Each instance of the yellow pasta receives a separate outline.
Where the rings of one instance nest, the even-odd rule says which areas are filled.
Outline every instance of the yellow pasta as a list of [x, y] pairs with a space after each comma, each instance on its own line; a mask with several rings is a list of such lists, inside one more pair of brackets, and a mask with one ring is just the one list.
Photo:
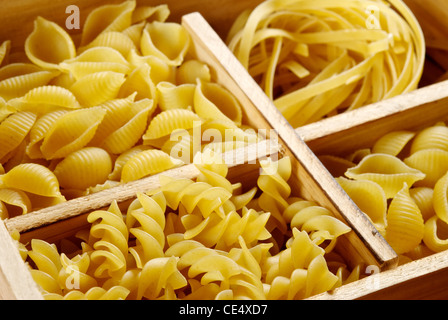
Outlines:
[[380, 233], [385, 235], [385, 230], [387, 223], [386, 215], [387, 211], [387, 200], [386, 195], [382, 187], [378, 184], [372, 181], [366, 180], [351, 180], [341, 177], [337, 179], [337, 180], [342, 187], [356, 204], [370, 219]]
[[177, 69], [176, 76], [176, 82], [178, 85], [187, 84], [196, 84], [198, 79], [207, 82], [211, 82], [211, 73], [210, 69], [208, 65], [198, 60], [191, 59], [186, 61]]
[[58, 110], [46, 114], [37, 119], [29, 133], [29, 142], [26, 148], [26, 155], [32, 159], [45, 158], [40, 148], [45, 137], [47, 132], [57, 119], [64, 114], [68, 112], [68, 110]]
[[7, 65], [0, 70], [0, 97], [8, 101], [9, 100], [23, 96], [32, 89], [38, 87], [46, 85], [59, 74], [57, 71], [51, 71], [41, 70], [40, 68], [32, 69], [24, 63], [16, 63], [14, 64]]
[[426, 149], [439, 149], [443, 150], [448, 151], [448, 129], [442, 122], [440, 124], [433, 126], [427, 128], [419, 132], [412, 143], [411, 150], [411, 155], [421, 150]]
[[416, 203], [420, 209], [425, 222], [435, 215], [435, 212], [433, 204], [434, 189], [426, 187], [414, 187], [410, 189], [410, 194], [412, 198]]
[[115, 201], [108, 210], [100, 210], [92, 212], [87, 218], [90, 223], [94, 223], [90, 230], [90, 242], [94, 242], [92, 246], [95, 251], [91, 253], [90, 257], [95, 267], [94, 275], [98, 278], [105, 278], [110, 277], [115, 278], [119, 278], [125, 274], [126, 270], [126, 258], [128, 250], [128, 242], [129, 232], [124, 221], [120, 209]]
[[10, 155], [9, 154], [13, 151], [20, 145], [27, 135], [31, 129], [37, 118], [36, 114], [29, 112], [24, 111], [12, 114], [0, 123], [0, 161], [3, 165], [9, 159]]
[[164, 23], [155, 21], [154, 22], [148, 23], [143, 32], [141, 39], [141, 51], [144, 56], [152, 55], [161, 59], [172, 66], [180, 66], [182, 63], [189, 49], [191, 40], [189, 34], [180, 24], [167, 22]]
[[425, 224], [425, 230], [423, 240], [424, 244], [431, 250], [434, 252], [440, 252], [448, 250], [448, 246], [447, 233], [448, 229], [446, 223], [439, 219], [437, 215], [432, 216]]
[[424, 235], [424, 221], [420, 209], [412, 199], [409, 193], [409, 187], [406, 183], [393, 199], [388, 210], [386, 232], [386, 240], [398, 254], [402, 254], [412, 250], [420, 244]]
[[120, 4], [103, 5], [95, 9], [88, 15], [83, 28], [81, 45], [84, 46], [92, 42], [100, 35], [107, 32], [120, 32], [129, 27], [132, 23], [132, 15], [136, 5], [136, 1], [132, 0], [133, 1], [125, 1]]
[[170, 109], [162, 112], [152, 119], [143, 137], [144, 143], [151, 145], [153, 140], [157, 140], [161, 138], [167, 137], [173, 132], [177, 130], [187, 130], [191, 129], [195, 126], [198, 126], [202, 124], [202, 120], [197, 114], [190, 110], [186, 109]]
[[85, 107], [92, 107], [104, 103], [109, 100], [117, 98], [120, 89], [125, 80], [125, 75], [111, 71], [104, 71], [86, 75], [75, 82], [70, 89], [76, 97], [80, 104]]
[[420, 171], [425, 174], [425, 178], [422, 180], [415, 183], [415, 186], [429, 187], [433, 188], [437, 182], [448, 170], [448, 152], [440, 149], [424, 149], [414, 153], [409, 157], [403, 160], [407, 165]]
[[411, 186], [416, 182], [425, 179], [425, 174], [418, 170], [408, 166], [398, 158], [387, 154], [373, 154], [363, 158], [361, 162], [355, 167], [348, 169], [345, 175], [349, 178], [357, 180], [366, 179], [378, 183], [383, 189], [388, 199], [394, 197], [402, 188], [404, 182]]
[[166, 82], [175, 83], [175, 67], [170, 65], [165, 61], [155, 56], [140, 56], [135, 50], [131, 50], [129, 54], [128, 59], [132, 66], [136, 68], [140, 67], [145, 64], [149, 66], [151, 70], [150, 75], [152, 82], [156, 85], [161, 82], [166, 81]]
[[194, 97], [194, 93], [196, 88], [196, 84], [182, 84], [178, 86], [170, 82], [165, 81], [163, 82], [159, 82], [156, 89], [158, 96], [158, 100], [160, 108], [164, 111], [172, 109], [187, 109], [193, 107]]
[[435, 212], [439, 219], [447, 223], [448, 221], [448, 196], [447, 192], [448, 188], [448, 172], [443, 177], [439, 179], [434, 188], [433, 200], [433, 204]]
[[122, 153], [116, 158], [114, 163], [113, 170], [108, 177], [108, 179], [116, 181], [120, 181], [121, 179], [121, 175], [123, 167], [128, 160], [133, 156], [142, 151], [153, 149], [150, 146], [140, 145], [137, 146], [133, 147], [126, 151]]
[[31, 61], [35, 64], [45, 69], [58, 69], [58, 64], [63, 61], [69, 59], [74, 58], [76, 54], [76, 49], [72, 39], [68, 33], [60, 26], [41, 17], [38, 17], [34, 23], [34, 30], [27, 38], [25, 44], [25, 51], [28, 58]]
[[111, 71], [119, 73], [128, 74], [131, 70], [129, 62], [124, 58], [120, 52], [110, 47], [93, 47], [88, 49], [74, 58], [65, 61], [59, 64], [62, 71], [72, 74], [76, 80], [77, 80], [89, 74], [100, 72]]
[[112, 158], [106, 151], [100, 148], [88, 147], [72, 152], [55, 166], [54, 173], [58, 180], [61, 188], [84, 190], [102, 183], [107, 180], [107, 178], [112, 171]]
[[[232, 184], [227, 178], [228, 169], [217, 154], [207, 154], [197, 164], [200, 174], [196, 180], [160, 177], [161, 187], [148, 195], [139, 192], [124, 213], [114, 201], [107, 210], [97, 210], [87, 215], [90, 229], [79, 233], [78, 237], [82, 242], [82, 246], [71, 245], [68, 253], [44, 241], [33, 241], [29, 256], [33, 263], [32, 274], [47, 299], [285, 299], [302, 299], [334, 288], [342, 283], [344, 277], [332, 273], [325, 257], [327, 253], [314, 234], [322, 231], [321, 227], [326, 225], [328, 231], [336, 237], [340, 236], [333, 232], [329, 218], [334, 219], [329, 211], [299, 198], [288, 197], [288, 216], [293, 217], [290, 232], [286, 233], [284, 246], [272, 252], [278, 244], [266, 227], [271, 217], [270, 213], [250, 207], [256, 204], [256, 188], [245, 193], [241, 191], [241, 183]], [[313, 208], [323, 214], [293, 214], [301, 209]], [[287, 176], [289, 159], [285, 158], [278, 167], [287, 167], [281, 176]], [[264, 174], [276, 175], [266, 167]], [[357, 276], [356, 270], [351, 274], [346, 270], [353, 279]], [[295, 224], [309, 231], [299, 231]]]
[[417, 20], [410, 10], [402, 1], [392, 0], [387, 3], [380, 1], [359, 1], [347, 0], [336, 4], [327, 1], [287, 0], [279, 1], [264, 1], [252, 10], [243, 12], [236, 20], [227, 37], [227, 43], [238, 59], [260, 85], [291, 124], [296, 127], [336, 114], [350, 110], [415, 89], [422, 74], [425, 54], [425, 39]]
[[30, 163], [25, 163], [15, 167], [6, 173], [0, 176], [0, 187], [5, 188], [11, 188], [21, 190], [33, 194], [57, 199], [60, 203], [66, 199], [62, 195], [59, 189], [59, 183], [54, 173], [42, 165]]
[[45, 114], [60, 109], [78, 109], [81, 107], [75, 95], [70, 91], [62, 87], [50, 85], [48, 86], [43, 86], [34, 88], [29, 91], [23, 96], [9, 101], [9, 104], [19, 110], [30, 111], [40, 115]]
[[5, 42], [4, 40], [0, 46], [0, 66], [7, 60], [11, 45], [11, 41], [10, 40], [6, 40]]
[[134, 93], [137, 93], [136, 100], [146, 99], [151, 99], [157, 101], [156, 87], [151, 78], [151, 74], [152, 72], [150, 66], [147, 64], [142, 64], [142, 65], [134, 69], [129, 75], [121, 86], [117, 96], [120, 97], [125, 97]]
[[402, 152], [405, 147], [414, 137], [415, 133], [408, 131], [394, 131], [383, 136], [376, 142], [372, 148], [372, 153], [383, 153], [388, 154], [394, 156], [398, 156]]
[[217, 84], [198, 80], [194, 96], [194, 110], [201, 118], [209, 120], [218, 120], [231, 121], [238, 125], [241, 125], [242, 117], [242, 112], [241, 107], [236, 99], [228, 90]]
[[148, 150], [140, 152], [129, 159], [124, 165], [122, 170], [121, 179], [122, 182], [128, 182], [137, 180], [144, 177], [165, 171], [174, 168], [183, 164], [182, 161], [174, 158], [162, 151], [153, 149], [155, 150]]
[[5, 188], [0, 188], [0, 203], [2, 203], [2, 209], [0, 215], [2, 220], [3, 219], [11, 218], [15, 216], [25, 214], [32, 211], [32, 205], [30, 200], [24, 191]]
[[50, 159], [63, 158], [72, 152], [80, 149], [87, 145], [94, 135], [97, 128], [104, 117], [106, 112], [102, 107], [94, 107], [67, 112], [64, 114], [55, 121], [48, 131], [41, 145], [41, 150], [46, 159]]
[[139, 142], [147, 127], [148, 118], [154, 111], [154, 104], [152, 100], [144, 99], [133, 104], [128, 115], [131, 117], [126, 123], [107, 137], [103, 142], [101, 146], [113, 154], [120, 154], [131, 148]]

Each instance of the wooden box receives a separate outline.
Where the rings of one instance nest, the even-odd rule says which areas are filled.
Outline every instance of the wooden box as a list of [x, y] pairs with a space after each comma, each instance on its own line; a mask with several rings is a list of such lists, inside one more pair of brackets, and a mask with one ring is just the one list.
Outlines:
[[[332, 153], [337, 154], [370, 145], [383, 134], [399, 128], [419, 128], [448, 117], [447, 104], [448, 82], [444, 82], [448, 68], [445, 42], [448, 37], [446, 30], [448, 11], [440, 8], [444, 4], [437, 1], [405, 0], [421, 23], [428, 45], [428, 56], [420, 89], [410, 93], [326, 120], [293, 130], [225, 46], [213, 30], [224, 39], [234, 20], [244, 9], [255, 7], [262, 0], [247, 0], [239, 1], [221, 0], [207, 1], [145, 0], [138, 3], [167, 4], [171, 10], [171, 20], [182, 22], [192, 35], [198, 58], [211, 65], [217, 81], [232, 91], [243, 106], [248, 124], [259, 129], [276, 129], [279, 144], [270, 144], [265, 153], [261, 155], [248, 150], [247, 159], [254, 159], [279, 152], [283, 156], [290, 156], [293, 161], [293, 183], [296, 194], [317, 202], [348, 223], [354, 229], [339, 245], [348, 261], [362, 259], [368, 264], [378, 266], [385, 271], [339, 288], [335, 292], [318, 295], [312, 299], [402, 299], [447, 298], [442, 287], [448, 278], [448, 254], [441, 253], [397, 268], [397, 256], [319, 161], [316, 155]], [[51, 241], [72, 234], [85, 226], [87, 212], [105, 207], [115, 199], [124, 204], [133, 199], [137, 191], [148, 191], [157, 187], [157, 176], [146, 179], [111, 190], [74, 200], [65, 204], [45, 209], [0, 223], [0, 299], [43, 299], [38, 290], [7, 231], [18, 230], [22, 233], [22, 241], [26, 242], [35, 237]], [[73, 2], [40, 0], [38, 7], [33, 1], [18, 1], [0, 0], [2, 27], [0, 31], [0, 40], [13, 39], [12, 50], [22, 49], [23, 42], [32, 29], [34, 18], [39, 15], [63, 25], [67, 16], [65, 9]], [[230, 168], [230, 176], [242, 178], [253, 185], [258, 166], [243, 164]], [[81, 25], [89, 12], [98, 5], [99, 1], [82, 1], [75, 2], [81, 13]], [[198, 174], [194, 167], [187, 166], [167, 173], [176, 176], [193, 178]], [[190, 13], [198, 11], [203, 15], [212, 28], [199, 15]], [[72, 30], [73, 37], [79, 36], [79, 31]], [[108, 3], [118, 3], [122, 0], [112, 0]]]
[[[200, 14], [193, 13], [182, 16], [181, 21], [192, 37], [197, 58], [207, 63], [211, 67], [214, 79], [233, 93], [243, 107], [245, 123], [257, 129], [264, 129], [271, 133], [274, 142], [269, 141], [264, 153], [260, 154], [258, 146], [244, 150], [245, 159], [254, 161], [270, 155], [289, 156], [292, 160], [292, 177], [290, 182], [296, 195], [315, 202], [333, 212], [335, 216], [346, 222], [353, 229], [338, 242], [338, 250], [348, 262], [354, 264], [360, 260], [366, 264], [384, 270], [396, 267], [397, 256], [366, 218], [343, 191], [318, 159], [300, 138], [296, 131], [289, 125], [227, 48], [223, 42]], [[15, 230], [21, 232], [21, 241], [25, 243], [34, 238], [39, 238], [49, 241], [54, 241], [73, 234], [78, 230], [85, 227], [87, 214], [93, 210], [107, 207], [114, 200], [124, 205], [136, 197], [136, 193], [150, 191], [158, 187], [158, 175], [69, 201], [64, 203], [0, 222], [0, 297], [4, 299], [41, 299], [42, 297], [20, 257], [17, 248], [7, 232]], [[14, 36], [18, 44], [23, 43], [24, 36], [29, 30], [29, 20], [33, 20], [36, 15], [42, 12], [29, 2], [18, 2], [14, 3], [5, 1], [2, 8], [6, 7], [11, 15], [6, 16], [5, 24], [12, 32], [9, 37]], [[229, 176], [250, 185], [255, 183], [254, 178], [259, 171], [259, 166], [251, 164], [236, 165], [230, 168]], [[171, 11], [178, 17], [200, 5], [199, 2], [184, 2], [168, 1]], [[199, 173], [192, 164], [162, 173], [176, 177], [195, 178]], [[60, 14], [68, 2], [48, 2], [42, 7], [51, 8], [46, 13], [48, 19], [54, 18], [61, 22]], [[79, 2], [80, 7], [85, 4], [86, 12], [93, 7], [94, 1]], [[12, 28], [19, 23], [18, 16], [23, 24], [23, 28]], [[2, 39], [7, 31], [2, 30]], [[27, 12], [26, 19], [21, 13]], [[233, 9], [240, 10], [240, 6]]]

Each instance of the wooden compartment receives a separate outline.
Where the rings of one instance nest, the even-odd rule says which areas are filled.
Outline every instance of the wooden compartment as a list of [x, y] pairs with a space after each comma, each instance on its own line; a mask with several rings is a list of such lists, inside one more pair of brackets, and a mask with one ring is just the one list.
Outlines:
[[[367, 265], [373, 265], [385, 270], [396, 266], [397, 256], [340, 187], [298, 135], [288, 124], [227, 48], [223, 42], [200, 14], [193, 13], [183, 16], [182, 23], [191, 35], [197, 57], [211, 66], [215, 80], [232, 92], [243, 106], [244, 117], [247, 124], [257, 129], [265, 129], [278, 144], [269, 142], [265, 152], [260, 154], [258, 145], [245, 151], [247, 159], [255, 160], [279, 152], [281, 156], [289, 156], [292, 160], [292, 177], [290, 182], [295, 194], [316, 202], [320, 205], [327, 208], [351, 227], [352, 231], [338, 242], [338, 247], [341, 253], [348, 262], [353, 264], [361, 259]], [[7, 232], [15, 230], [20, 231], [22, 241], [26, 242], [35, 237], [50, 240], [54, 240], [68, 235], [85, 226], [87, 212], [106, 207], [114, 200], [124, 205], [135, 197], [137, 192], [149, 191], [157, 187], [158, 175], [87, 196], [71, 200], [65, 203], [0, 222], [0, 289], [0, 297], [8, 299], [37, 299], [42, 298]], [[230, 175], [251, 183], [254, 173], [260, 172], [257, 165], [239, 165], [231, 168]], [[194, 166], [188, 165], [165, 173], [176, 176], [194, 178], [198, 173]], [[181, 12], [185, 10], [172, 5], [171, 10]], [[28, 19], [39, 13], [30, 9]], [[61, 8], [53, 3], [53, 7]], [[58, 16], [53, 11], [52, 16]]]
[[[344, 157], [354, 151], [371, 147], [379, 138], [390, 132], [402, 130], [418, 131], [434, 125], [438, 122], [448, 120], [448, 81], [442, 82], [422, 88], [410, 93], [374, 104], [370, 106], [355, 111], [350, 114], [344, 114], [316, 123], [305, 126], [296, 130], [317, 156], [326, 155], [331, 155]], [[380, 273], [359, 282], [316, 297], [318, 299], [448, 299], [445, 288], [448, 280], [448, 252], [441, 252], [401, 265], [395, 269]]]

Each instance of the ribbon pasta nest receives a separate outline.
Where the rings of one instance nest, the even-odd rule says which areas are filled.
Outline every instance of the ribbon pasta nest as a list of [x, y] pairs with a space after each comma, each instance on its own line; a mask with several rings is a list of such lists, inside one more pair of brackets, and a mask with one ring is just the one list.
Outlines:
[[[148, 194], [140, 193], [127, 209], [120, 209], [114, 201], [107, 210], [95, 210], [87, 216], [90, 227], [77, 233], [75, 240], [65, 239], [56, 245], [40, 240], [31, 240], [30, 248], [20, 245], [22, 257], [29, 263], [33, 277], [40, 287], [46, 299], [276, 299], [302, 299], [337, 287], [361, 277], [359, 267], [350, 271], [341, 256], [334, 250], [337, 239], [351, 230], [347, 225], [333, 216], [331, 212], [315, 203], [292, 196], [288, 181], [291, 175], [291, 160], [287, 157], [275, 162], [263, 162], [257, 186], [247, 190], [243, 184], [230, 182], [227, 178], [227, 166], [219, 162], [206, 161], [196, 164], [201, 174], [194, 180], [160, 176], [161, 187]], [[278, 201], [274, 206], [270, 200], [273, 195]]]
[[393, 131], [383, 136], [370, 148], [358, 150], [344, 158], [333, 156], [321, 156], [320, 158], [329, 170], [334, 174], [341, 185], [362, 211], [368, 215], [378, 230], [400, 256], [400, 262], [403, 263], [443, 251], [448, 250], [448, 200], [447, 196], [448, 184], [448, 128], [444, 122], [423, 129], [414, 131]]
[[298, 127], [323, 118], [354, 109], [416, 89], [422, 73], [425, 56], [425, 43], [423, 33], [414, 15], [401, 0], [345, 0], [341, 1], [321, 0], [268, 0], [263, 2], [254, 9], [243, 12], [235, 22], [228, 35], [227, 42], [230, 48], [243, 65], [260, 85], [293, 127]]
[[[166, 21], [170, 13], [168, 6], [137, 6], [136, 0], [129, 0], [119, 4], [102, 5], [88, 15], [79, 41], [71, 37], [64, 28], [41, 17], [36, 18], [33, 32], [27, 37], [24, 47], [26, 59], [9, 63], [18, 56], [10, 52], [10, 41], [3, 42], [0, 49], [0, 191], [3, 195], [0, 202], [0, 217], [9, 218], [117, 185], [139, 179], [192, 161], [194, 154], [213, 142], [213, 148], [231, 148], [256, 142], [260, 137], [243, 125], [241, 106], [235, 97], [225, 88], [214, 82], [210, 67], [195, 58], [191, 51], [191, 37], [181, 24]], [[203, 139], [204, 131], [209, 129], [215, 133], [207, 135], [208, 142]], [[236, 142], [232, 145], [224, 144], [227, 137]], [[225, 135], [230, 130], [234, 135]]]

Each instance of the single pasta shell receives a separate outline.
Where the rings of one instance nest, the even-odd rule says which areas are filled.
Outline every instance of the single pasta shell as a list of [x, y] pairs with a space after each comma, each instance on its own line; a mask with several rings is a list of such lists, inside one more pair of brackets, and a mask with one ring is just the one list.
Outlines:
[[193, 107], [194, 95], [196, 84], [186, 84], [177, 86], [170, 82], [164, 81], [157, 84], [156, 88], [157, 92], [159, 105], [162, 110], [179, 109], [186, 109], [189, 107]]
[[404, 182], [411, 186], [416, 182], [425, 179], [425, 174], [418, 170], [410, 167], [396, 157], [385, 154], [372, 154], [363, 158], [359, 164], [355, 167], [348, 169], [345, 175], [349, 178], [356, 180], [369, 180], [378, 183], [384, 190], [387, 198], [393, 198], [402, 188]]
[[81, 78], [74, 83], [70, 89], [83, 107], [89, 107], [99, 105], [109, 100], [116, 99], [120, 89], [125, 80], [125, 74], [109, 71], [104, 71], [91, 74]]
[[71, 109], [76, 109], [80, 108], [80, 105], [74, 94], [69, 90], [60, 86], [48, 85], [35, 88], [26, 93], [24, 96], [10, 101], [9, 103], [18, 109], [30, 111], [41, 114], [53, 111], [52, 109], [58, 109], [62, 108]]
[[424, 221], [426, 221], [435, 215], [435, 212], [433, 204], [434, 189], [426, 187], [414, 187], [410, 189], [410, 194], [412, 198], [420, 208]]
[[35, 194], [48, 197], [52, 197], [63, 198], [59, 189], [59, 183], [54, 173], [47, 168], [41, 165], [32, 163], [27, 163], [16, 166], [0, 177], [0, 183], [7, 187], [16, 189]]
[[336, 179], [344, 190], [360, 209], [363, 212], [370, 218], [372, 222], [381, 234], [385, 234], [387, 207], [387, 200], [385, 192], [380, 185], [372, 181], [366, 180], [351, 180], [341, 177]]
[[21, 97], [34, 88], [47, 85], [49, 82], [59, 74], [58, 72], [48, 71], [39, 71], [26, 74], [20, 75], [5, 79], [0, 81], [0, 96], [6, 100], [10, 100], [16, 98]]
[[171, 157], [163, 151], [157, 150], [147, 150], [139, 153], [130, 158], [123, 167], [122, 171], [121, 180], [123, 182], [128, 182], [137, 180], [146, 176], [156, 174], [181, 165], [184, 163], [177, 159]]
[[201, 118], [209, 120], [218, 120], [231, 121], [238, 125], [241, 125], [242, 119], [242, 112], [241, 107], [235, 97], [226, 89], [218, 84], [204, 81], [198, 80], [194, 97], [194, 110]]
[[151, 72], [151, 68], [146, 64], [142, 64], [141, 66], [137, 67], [129, 74], [119, 90], [118, 97], [125, 97], [137, 92], [136, 100], [147, 99], [151, 99], [155, 100], [157, 97], [156, 92], [156, 88], [154, 83], [150, 76]]
[[143, 99], [132, 105], [136, 108], [131, 108], [131, 114], [133, 117], [125, 124], [120, 128], [109, 135], [104, 141], [102, 145], [105, 149], [114, 154], [120, 154], [133, 147], [141, 138], [147, 126], [149, 115], [154, 109], [153, 101], [148, 99]]
[[29, 142], [26, 148], [26, 154], [32, 159], [44, 158], [40, 148], [43, 140], [49, 130], [56, 120], [64, 114], [68, 112], [67, 110], [58, 110], [46, 114], [37, 119], [35, 123], [31, 129], [29, 135]]
[[430, 127], [423, 130], [416, 136], [412, 144], [411, 149], [411, 154], [421, 150], [428, 149], [439, 149], [443, 150], [448, 151], [448, 128], [444, 125], [435, 125], [437, 126]]
[[135, 100], [136, 92], [134, 94], [122, 99], [116, 99], [110, 100], [100, 105], [100, 106], [106, 110], [106, 113], [103, 119], [97, 129], [94, 137], [89, 144], [92, 146], [100, 146], [107, 137], [115, 131], [124, 125], [130, 118], [131, 111], [131, 107]]
[[115, 32], [111, 31], [107, 32], [101, 34], [93, 41], [88, 45], [84, 47], [79, 48], [78, 52], [81, 53], [89, 49], [97, 47], [108, 47], [113, 49], [119, 52], [123, 57], [127, 57], [130, 54], [131, 50], [136, 50], [134, 42], [125, 34], [121, 32]]
[[398, 255], [399, 254], [403, 254], [412, 250], [420, 244], [423, 239], [424, 233], [424, 221], [420, 209], [410, 196], [408, 184], [404, 184], [404, 186], [393, 199], [389, 207], [387, 216], [386, 239]]
[[189, 60], [184, 62], [177, 70], [176, 77], [176, 81], [178, 85], [185, 84], [196, 84], [198, 79], [208, 82], [212, 81], [211, 80], [211, 72], [209, 66], [205, 63], [198, 60]]
[[431, 218], [425, 223], [425, 232], [423, 240], [425, 245], [434, 252], [440, 252], [448, 250], [448, 225], [443, 221], [439, 219], [437, 215], [436, 215]]
[[[6, 188], [0, 188], [0, 201], [11, 206], [18, 207], [21, 212], [18, 214], [25, 214], [31, 211], [32, 207], [31, 201], [28, 197], [25, 192], [19, 190], [15, 190]], [[8, 210], [9, 218], [11, 218], [11, 210]]]
[[372, 149], [372, 153], [383, 153], [388, 154], [393, 156], [397, 156], [405, 147], [409, 142], [415, 135], [415, 133], [408, 131], [395, 131], [385, 135], [378, 140], [374, 145]]
[[448, 170], [448, 151], [443, 150], [439, 149], [423, 149], [414, 153], [409, 157], [404, 160], [407, 165], [420, 171], [424, 173], [426, 176], [423, 180], [419, 181], [414, 185], [433, 188], [437, 182]]
[[173, 131], [181, 129], [186, 130], [194, 128], [196, 122], [200, 124], [202, 123], [201, 118], [196, 114], [190, 110], [186, 109], [170, 109], [162, 112], [156, 116], [152, 119], [143, 138], [144, 141], [148, 141], [153, 140], [170, 135]]
[[433, 201], [434, 209], [437, 215], [440, 219], [446, 223], [448, 223], [448, 198], [447, 194], [448, 190], [448, 173], [446, 173], [436, 184], [434, 188]]
[[131, 157], [143, 151], [153, 149], [149, 146], [142, 145], [138, 145], [120, 154], [116, 159], [114, 164], [114, 168], [110, 175], [109, 174], [108, 179], [116, 181], [120, 181], [121, 180], [121, 176], [122, 168]]
[[110, 31], [114, 31], [121, 32], [130, 26], [132, 22], [132, 13], [136, 6], [136, 1], [126, 1], [120, 4], [116, 4], [104, 5], [93, 10], [86, 19], [83, 29], [81, 45], [84, 46], [91, 42], [101, 34]]
[[97, 128], [105, 116], [106, 111], [100, 107], [92, 107], [68, 112], [57, 119], [51, 127], [48, 132], [42, 143], [41, 150], [46, 159], [51, 160], [51, 159], [62, 158], [73, 152], [82, 148], [88, 144], [93, 137]]
[[12, 114], [0, 123], [0, 162], [4, 164], [3, 158], [18, 147], [22, 142], [25, 138], [31, 129], [35, 122], [37, 117], [35, 113], [29, 112], [19, 112]]
[[147, 24], [143, 32], [140, 45], [142, 54], [146, 56], [154, 55], [172, 66], [179, 66], [183, 63], [184, 58], [188, 51], [191, 41], [190, 36], [184, 27], [178, 23], [153, 21], [155, 22]]
[[58, 69], [58, 64], [65, 60], [74, 58], [76, 55], [76, 48], [69, 34], [62, 28], [55, 23], [38, 16], [34, 22], [34, 30], [27, 38], [25, 44], [25, 51], [28, 58], [35, 64], [45, 69]]
[[170, 65], [165, 61], [155, 56], [140, 56], [135, 50], [131, 50], [128, 59], [132, 66], [136, 68], [141, 66], [145, 64], [149, 66], [151, 70], [150, 76], [154, 84], [158, 85], [157, 84], [164, 81], [174, 83], [175, 81], [175, 71], [176, 67]]
[[60, 162], [58, 164], [55, 168], [54, 173], [58, 179], [61, 187], [67, 189], [74, 189], [83, 190], [105, 182], [112, 171], [112, 160], [110, 154], [103, 149], [94, 147], [87, 147], [70, 154]]

